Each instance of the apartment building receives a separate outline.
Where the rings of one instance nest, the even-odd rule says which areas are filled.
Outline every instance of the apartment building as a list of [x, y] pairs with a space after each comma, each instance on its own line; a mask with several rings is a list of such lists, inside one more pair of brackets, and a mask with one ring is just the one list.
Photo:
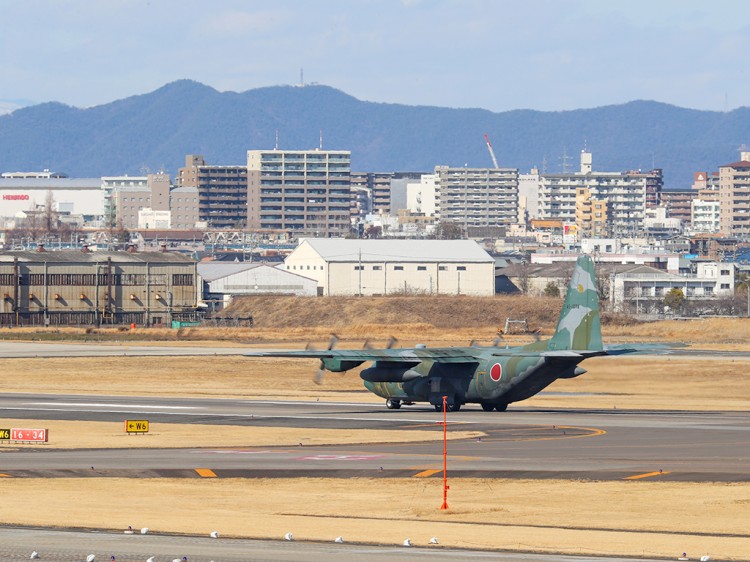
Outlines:
[[370, 208], [367, 213], [384, 214], [391, 214], [391, 181], [394, 177], [393, 173], [353, 172], [350, 173], [350, 181], [352, 189], [359, 188], [364, 188], [370, 193]]
[[137, 179], [132, 177], [133, 181], [117, 181], [110, 178], [108, 182], [111, 190], [110, 197], [110, 207], [114, 209], [117, 225], [129, 229], [139, 228], [144, 222], [144, 217], [151, 216], [152, 211], [169, 212], [169, 206], [170, 178], [168, 174], [158, 173], [145, 176], [145, 184]]
[[571, 223], [575, 221], [576, 203], [576, 193], [579, 188], [588, 189], [592, 197], [608, 202], [609, 229], [614, 236], [621, 236], [637, 232], [642, 229], [645, 210], [657, 204], [663, 183], [661, 169], [655, 169], [645, 173], [639, 171], [615, 172], [592, 172], [592, 158], [590, 153], [583, 151], [581, 155], [581, 167], [578, 173], [548, 174], [541, 174], [539, 180], [539, 218], [550, 220], [558, 220]]
[[462, 225], [467, 232], [473, 228], [488, 228], [505, 227], [519, 222], [518, 190], [518, 170], [509, 168], [456, 168], [445, 166], [435, 166], [436, 184], [436, 215], [440, 221], [447, 221]]
[[575, 220], [578, 231], [578, 235], [583, 238], [606, 238], [608, 235], [608, 204], [606, 200], [598, 199], [592, 195], [591, 190], [587, 188], [578, 188], [576, 191], [576, 201]]
[[192, 187], [198, 189], [198, 216], [200, 221], [205, 221], [210, 228], [242, 228], [247, 226], [249, 222], [248, 209], [248, 192], [247, 167], [243, 165], [207, 165], [202, 155], [187, 155], [185, 167], [179, 169], [176, 181], [177, 187]]
[[750, 236], [750, 152], [742, 151], [739, 161], [724, 165], [719, 167], [719, 192], [720, 214], [720, 228], [722, 233], [727, 236]]
[[250, 228], [284, 230], [292, 231], [296, 234], [321, 237], [343, 236], [349, 233], [351, 228], [350, 211], [351, 204], [350, 171], [351, 151], [329, 151], [319, 150], [297, 151], [271, 150], [250, 150], [247, 154], [247, 172], [248, 192], [247, 221]]
[[707, 200], [696, 198], [691, 201], [691, 231], [698, 233], [715, 233], [720, 231], [720, 219], [721, 215], [720, 202], [717, 200]]
[[666, 210], [666, 216], [670, 218], [674, 218], [682, 220], [685, 224], [689, 223], [691, 219], [691, 202], [698, 194], [691, 188], [690, 190], [665, 190], [661, 192], [661, 204]]

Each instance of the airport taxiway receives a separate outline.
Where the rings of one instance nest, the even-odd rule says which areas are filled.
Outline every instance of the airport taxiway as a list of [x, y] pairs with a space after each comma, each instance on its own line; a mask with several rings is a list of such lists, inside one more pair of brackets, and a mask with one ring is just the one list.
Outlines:
[[[459, 412], [448, 413], [448, 428], [484, 432], [483, 438], [449, 441], [449, 470], [453, 476], [585, 479], [606, 480], [632, 478], [691, 481], [750, 481], [750, 412], [689, 412], [610, 410], [543, 410], [511, 406], [507, 412], [485, 412], [468, 404]], [[167, 449], [55, 449], [54, 438], [48, 445], [8, 450], [0, 454], [0, 472], [14, 476], [174, 476], [197, 477], [195, 467], [208, 467], [219, 477], [369, 476], [408, 477], [434, 470], [428, 477], [441, 477], [442, 440], [420, 443], [275, 447], [221, 447], [195, 448], [184, 442]], [[423, 405], [390, 411], [375, 403], [293, 402], [220, 399], [198, 399], [71, 395], [0, 394], [0, 417], [42, 420], [122, 421], [126, 419], [149, 419], [155, 432], [159, 423], [174, 423], [360, 429], [415, 429], [442, 432], [442, 415]]]

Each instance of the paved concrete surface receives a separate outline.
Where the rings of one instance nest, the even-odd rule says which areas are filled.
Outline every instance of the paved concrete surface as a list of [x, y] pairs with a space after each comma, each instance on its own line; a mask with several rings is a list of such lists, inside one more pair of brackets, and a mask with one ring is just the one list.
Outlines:
[[419, 547], [352, 545], [348, 544], [288, 542], [283, 540], [271, 541], [202, 538], [196, 537], [145, 535], [130, 535], [96, 532], [79, 532], [36, 529], [0, 528], [0, 559], [4, 562], [19, 562], [29, 560], [32, 551], [38, 551], [41, 561], [61, 562], [82, 561], [90, 554], [94, 554], [97, 562], [110, 560], [113, 555], [116, 562], [143, 562], [153, 555], [156, 562], [169, 562], [187, 557], [188, 562], [248, 562], [252, 561], [305, 562], [313, 560], [324, 560], [328, 562], [396, 562], [420, 560], [430, 561], [495, 560], [529, 562], [629, 562], [635, 561], [650, 562], [645, 559], [611, 558], [495, 552], [446, 549], [439, 546]]
[[[482, 438], [449, 442], [449, 471], [455, 476], [619, 479], [644, 474], [664, 480], [712, 481], [749, 481], [750, 473], [750, 412], [681, 412], [601, 410], [538, 410], [512, 407], [504, 414], [467, 408], [449, 415], [449, 430], [477, 430], [487, 434]], [[0, 472], [16, 476], [55, 475], [56, 471], [81, 470], [87, 475], [157, 475], [184, 471], [187, 476], [194, 467], [209, 467], [221, 476], [315, 475], [320, 476], [412, 476], [415, 468], [433, 469], [442, 467], [442, 441], [402, 444], [272, 447], [192, 448], [186, 443], [175, 443], [175, 449], [81, 450], [55, 450], [53, 435], [50, 444], [12, 451], [0, 445]], [[62, 395], [0, 395], [0, 417], [12, 418], [120, 421], [130, 418], [149, 419], [155, 432], [159, 423], [185, 423], [336, 428], [413, 429], [441, 432], [441, 415], [424, 406], [391, 411], [372, 403], [283, 402]]]

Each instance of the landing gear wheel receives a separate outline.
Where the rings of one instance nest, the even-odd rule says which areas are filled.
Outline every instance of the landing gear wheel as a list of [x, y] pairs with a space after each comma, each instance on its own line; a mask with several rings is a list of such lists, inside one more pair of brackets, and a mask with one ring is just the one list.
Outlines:
[[388, 399], [386, 401], [386, 407], [389, 409], [400, 409], [402, 403], [398, 400]]
[[508, 405], [506, 404], [499, 404], [495, 406], [495, 408], [498, 412], [502, 412], [507, 410]]
[[459, 411], [461, 407], [461, 405], [457, 403], [453, 404], [448, 404], [447, 406], [447, 410], [453, 412]]
[[443, 406], [439, 404], [435, 404], [434, 407], [435, 411], [440, 412], [444, 411], [443, 410]]
[[495, 405], [490, 403], [482, 403], [481, 406], [483, 410], [483, 411], [488, 412], [493, 411], [493, 410], [495, 407]]

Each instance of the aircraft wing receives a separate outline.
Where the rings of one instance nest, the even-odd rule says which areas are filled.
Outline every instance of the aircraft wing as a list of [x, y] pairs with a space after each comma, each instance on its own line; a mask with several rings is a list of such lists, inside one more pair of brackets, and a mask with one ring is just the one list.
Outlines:
[[269, 351], [248, 351], [242, 355], [250, 357], [275, 357], [298, 358], [337, 359], [348, 361], [381, 361], [417, 363], [423, 361], [434, 361], [444, 363], [468, 363], [477, 361], [476, 352], [472, 353], [472, 348], [454, 347], [456, 348], [414, 348], [345, 350], [341, 349], [331, 350], [317, 350], [283, 351], [279, 350]]
[[330, 350], [248, 351], [242, 355], [250, 357], [276, 357], [299, 358], [337, 359], [349, 361], [374, 361], [405, 362], [412, 363], [424, 361], [433, 361], [439, 363], [475, 363], [485, 357], [545, 357], [563, 359], [582, 358], [608, 354], [604, 351], [596, 350], [525, 351], [517, 348], [457, 347], [446, 347], [444, 348], [403, 348], [350, 350], [334, 349]]

